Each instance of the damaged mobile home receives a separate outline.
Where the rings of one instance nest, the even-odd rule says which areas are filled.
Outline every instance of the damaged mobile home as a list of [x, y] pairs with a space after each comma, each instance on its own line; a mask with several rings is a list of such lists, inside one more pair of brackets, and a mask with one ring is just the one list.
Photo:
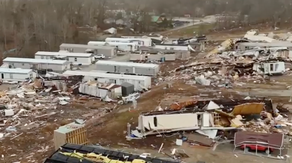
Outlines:
[[26, 80], [34, 78], [36, 75], [36, 73], [31, 69], [22, 69], [18, 68], [14, 69], [8, 68], [0, 68], [1, 80], [4, 81], [17, 81], [15, 82], [22, 81], [26, 81]]
[[143, 75], [148, 76], [156, 76], [158, 73], [160, 69], [158, 64], [139, 63], [128, 62], [124, 62], [108, 61], [102, 61], [100, 60], [96, 62], [96, 68], [98, 71], [102, 71], [110, 73], [127, 74]]
[[122, 90], [121, 86], [113, 84], [109, 84], [105, 85], [106, 84], [99, 83], [92, 81], [87, 81], [89, 82], [84, 82], [80, 84], [79, 89], [79, 91], [80, 93], [90, 95], [95, 97], [99, 97], [102, 99], [106, 98], [107, 97], [111, 99], [116, 99], [122, 96]]
[[271, 101], [267, 100], [248, 100], [226, 101], [222, 101], [217, 100], [213, 101], [198, 101], [193, 103], [189, 103], [188, 106], [183, 103], [185, 107], [180, 110], [170, 110], [160, 111], [145, 113], [141, 114], [138, 118], [138, 125], [136, 129], [131, 132], [137, 137], [144, 137], [148, 135], [153, 135], [163, 133], [168, 133], [172, 132], [181, 131], [195, 130], [199, 132], [209, 132], [213, 133], [219, 130], [232, 130], [242, 125], [242, 123], [238, 120], [239, 116], [244, 116], [254, 114], [259, 114], [265, 109], [271, 111], [272, 106]]
[[259, 63], [254, 63], [253, 66], [253, 70], [259, 73], [260, 74], [271, 75], [282, 74], [286, 71], [285, 67], [285, 63], [283, 62], [263, 62]]
[[79, 163], [99, 163], [103, 162], [108, 163], [144, 163], [148, 162], [155, 163], [178, 163], [181, 161], [170, 159], [164, 159], [148, 157], [142, 157], [141, 155], [122, 152], [116, 150], [108, 149], [104, 147], [95, 145], [86, 145], [72, 144], [68, 143], [63, 145], [59, 148], [50, 156], [46, 159], [44, 163]]
[[134, 89], [135, 91], [139, 91], [151, 89], [151, 77], [145, 76], [128, 75], [118, 74], [103, 73], [94, 71], [87, 72], [85, 71], [66, 71], [62, 74], [66, 76], [71, 76], [80, 75], [84, 76], [84, 77], [83, 81], [87, 81], [91, 80], [92, 81], [96, 81], [102, 83], [111, 83], [119, 85], [121, 85], [125, 82], [127, 82], [134, 85]]

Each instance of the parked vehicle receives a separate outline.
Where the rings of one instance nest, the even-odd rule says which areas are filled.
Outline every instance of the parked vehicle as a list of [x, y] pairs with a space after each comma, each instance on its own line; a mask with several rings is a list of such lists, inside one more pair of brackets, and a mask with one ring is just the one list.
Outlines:
[[99, 54], [101, 55], [96, 55], [94, 56], [96, 60], [97, 59], [105, 59], [105, 55], [103, 54]]
[[255, 151], [266, 152], [264, 153], [269, 154], [273, 152], [274, 150], [275, 149], [271, 148], [258, 144], [244, 144], [243, 146], [242, 144], [240, 148], [244, 150], [246, 152]]

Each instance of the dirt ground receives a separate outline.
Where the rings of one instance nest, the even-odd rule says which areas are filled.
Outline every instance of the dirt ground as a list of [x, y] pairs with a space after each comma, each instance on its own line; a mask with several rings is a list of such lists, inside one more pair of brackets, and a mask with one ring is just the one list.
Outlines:
[[[53, 141], [53, 131], [60, 126], [68, 123], [78, 118], [88, 120], [87, 126], [89, 142], [93, 144], [97, 143], [107, 147], [140, 154], [141, 153], [148, 152], [155, 156], [166, 157], [168, 156], [156, 153], [163, 142], [164, 144], [163, 152], [170, 153], [171, 149], [175, 148], [183, 150], [190, 156], [183, 161], [190, 162], [194, 162], [198, 160], [206, 161], [206, 163], [271, 163], [286, 162], [255, 156], [242, 154], [240, 151], [235, 152], [227, 145], [221, 145], [215, 150], [208, 148], [196, 147], [184, 145], [180, 147], [175, 145], [176, 136], [159, 137], [151, 136], [145, 139], [128, 141], [125, 139], [127, 122], [131, 124], [132, 128], [136, 127], [139, 114], [146, 111], [152, 111], [156, 109], [158, 105], [165, 106], [173, 102], [191, 98], [211, 98], [218, 97], [219, 93], [221, 97], [230, 98], [243, 98], [247, 96], [238, 94], [241, 92], [257, 92], [259, 88], [271, 90], [275, 89], [279, 90], [283, 90], [292, 83], [290, 76], [284, 76], [273, 79], [279, 82], [267, 84], [258, 84], [250, 83], [243, 86], [237, 86], [232, 89], [218, 88], [188, 85], [182, 80], [178, 80], [172, 81], [172, 88], [164, 89], [167, 83], [162, 81], [159, 85], [153, 87], [149, 92], [143, 94], [138, 101], [137, 109], [129, 111], [131, 104], [116, 107], [116, 104], [105, 104], [96, 99], [78, 100], [67, 106], [61, 106], [54, 110], [46, 110], [47, 113], [57, 112], [38, 121], [44, 121], [35, 125], [30, 123], [31, 127], [25, 128], [11, 137], [0, 140], [0, 152], [1, 156], [0, 163], [11, 163], [17, 161], [21, 163], [40, 163], [54, 152]], [[212, 34], [208, 37], [219, 40], [223, 40], [227, 37], [238, 37], [244, 33], [241, 29], [239, 32], [225, 32]], [[186, 60], [173, 63], [163, 63], [162, 71], [167, 72], [180, 65], [185, 64]], [[289, 93], [285, 96], [277, 97], [272, 97], [275, 102], [282, 102], [289, 103]], [[100, 114], [100, 110], [106, 108], [116, 108], [103, 116]], [[0, 89], [5, 90], [8, 86], [1, 86]], [[33, 122], [36, 120], [32, 117], [29, 121]], [[267, 91], [267, 95], [271, 95], [271, 91]]]

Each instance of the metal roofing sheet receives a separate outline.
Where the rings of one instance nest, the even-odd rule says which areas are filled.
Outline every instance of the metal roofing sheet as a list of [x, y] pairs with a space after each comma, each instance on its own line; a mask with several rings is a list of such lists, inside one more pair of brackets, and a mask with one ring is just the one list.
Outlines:
[[123, 66], [127, 66], [138, 67], [153, 68], [159, 67], [159, 65], [157, 64], [141, 63], [125, 62], [110, 61], [106, 61], [99, 60], [99, 61], [95, 63], [97, 64], [103, 64], [108, 65]]
[[56, 60], [42, 59], [26, 58], [20, 58], [12, 57], [8, 57], [4, 59], [3, 62], [13, 62], [17, 63], [15, 62], [20, 63], [34, 63], [38, 64], [42, 63], [46, 64], [44, 63], [51, 64], [64, 64], [69, 62], [65, 60]]
[[0, 71], [0, 73], [14, 73], [23, 74], [27, 74], [33, 71], [31, 70], [33, 69], [22, 69], [18, 68], [14, 69], [8, 68], [2, 68], [1, 66]]

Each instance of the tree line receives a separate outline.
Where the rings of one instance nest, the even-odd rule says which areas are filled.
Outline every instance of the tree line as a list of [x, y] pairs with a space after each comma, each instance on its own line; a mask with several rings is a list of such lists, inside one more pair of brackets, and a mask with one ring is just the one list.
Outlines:
[[[226, 28], [237, 25], [242, 25], [262, 23], [269, 23], [273, 26], [277, 26], [291, 23], [292, 0], [134, 0], [62, 0], [58, 1], [54, 0], [0, 0], [0, 53], [5, 57], [12, 54], [6, 52], [13, 48], [13, 55], [31, 57], [38, 50], [57, 50], [62, 42], [77, 43], [85, 43], [89, 40], [94, 39], [99, 29], [103, 29], [105, 23], [104, 20], [112, 16], [111, 10], [122, 10], [126, 12], [126, 15], [130, 15], [131, 20], [134, 25], [138, 23], [140, 25], [134, 28], [141, 32], [149, 31], [149, 13], [164, 14], [171, 17], [182, 16], [187, 14], [193, 17], [199, 17], [216, 14], [226, 15], [226, 17], [218, 21], [218, 26]], [[142, 21], [138, 22], [138, 17], [143, 17]]]

